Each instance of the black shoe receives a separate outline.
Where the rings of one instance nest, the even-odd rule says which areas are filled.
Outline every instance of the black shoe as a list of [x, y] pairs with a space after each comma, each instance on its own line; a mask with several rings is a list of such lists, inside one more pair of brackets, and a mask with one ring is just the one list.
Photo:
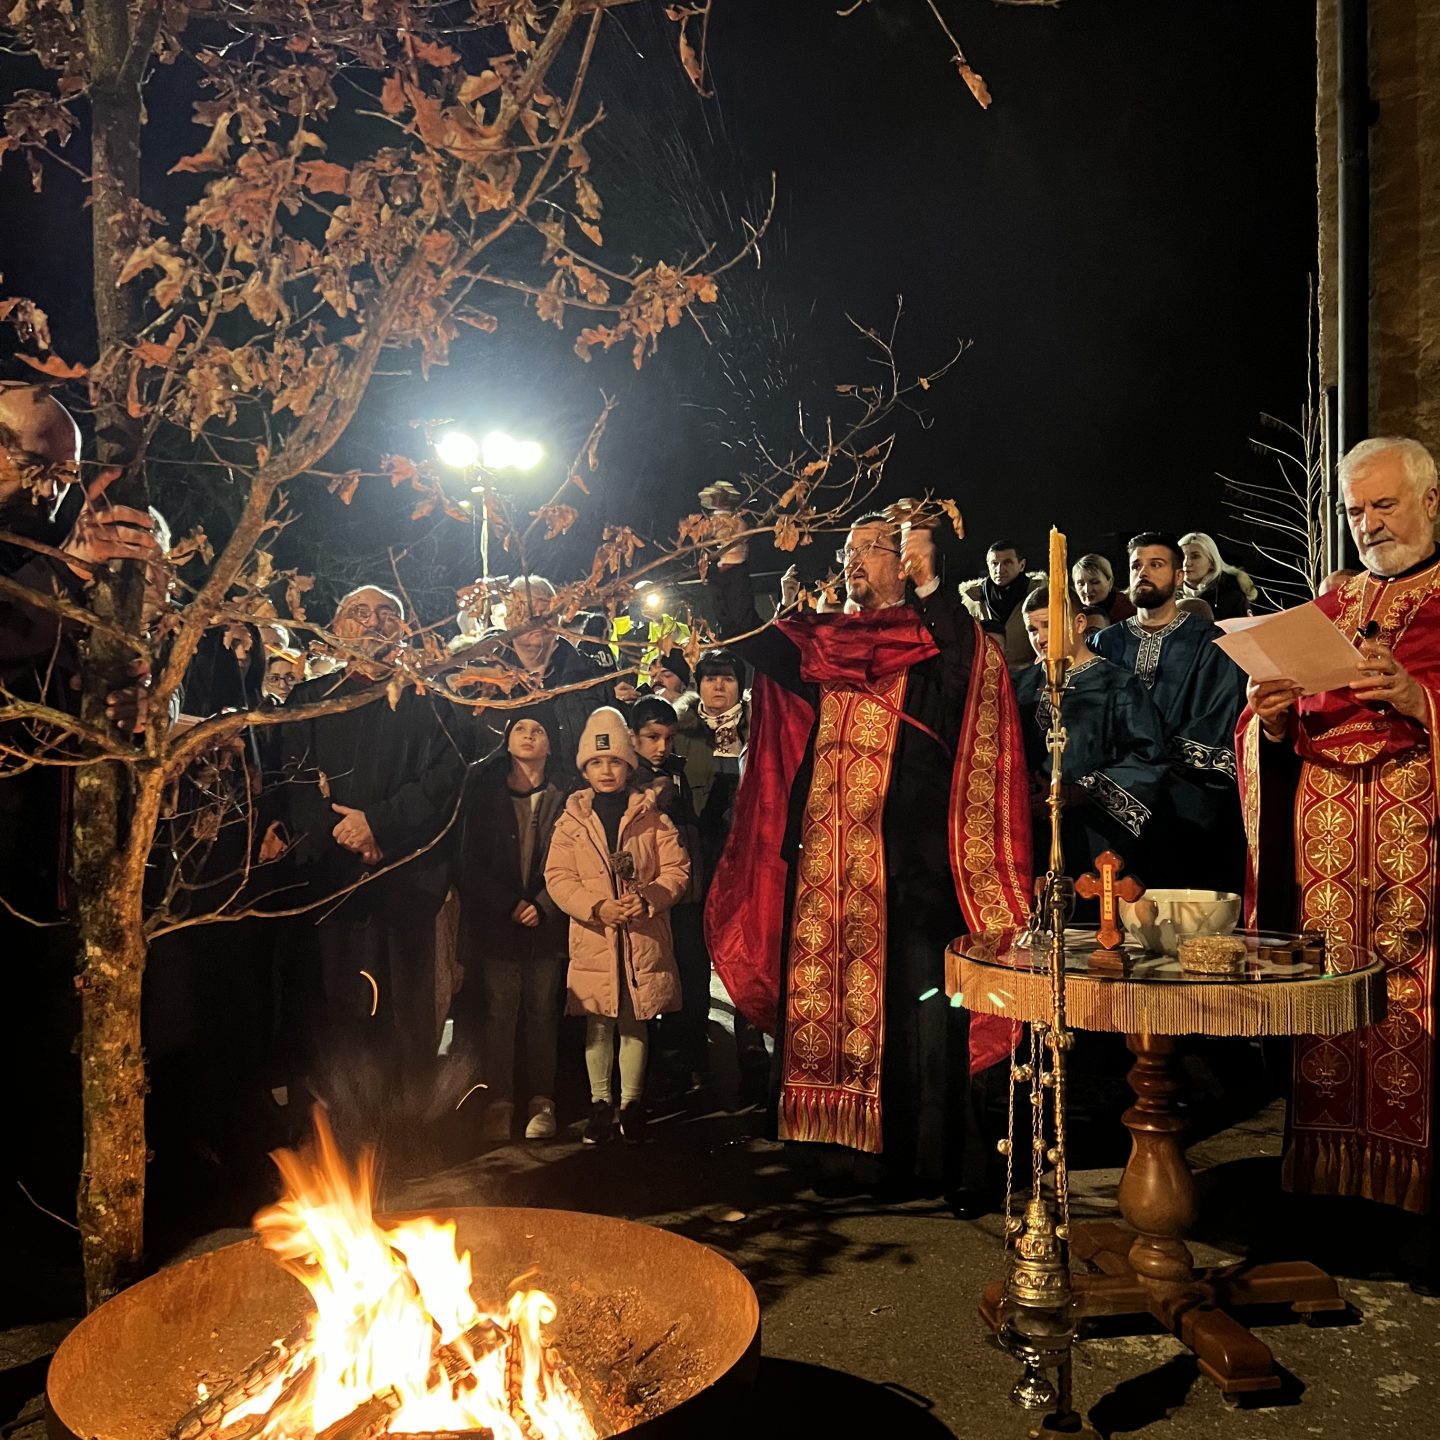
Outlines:
[[647, 1121], [643, 1108], [638, 1101], [622, 1106], [619, 1113], [619, 1127], [622, 1138], [627, 1144], [637, 1145], [643, 1143], [646, 1137]]
[[1431, 1268], [1427, 1269], [1416, 1274], [1408, 1280], [1408, 1289], [1415, 1295], [1426, 1298], [1433, 1298], [1440, 1297], [1440, 1271]]
[[612, 1106], [607, 1102], [595, 1102], [592, 1109], [592, 1114], [583, 1131], [582, 1140], [585, 1145], [596, 1145], [607, 1143], [613, 1138], [614, 1126]]

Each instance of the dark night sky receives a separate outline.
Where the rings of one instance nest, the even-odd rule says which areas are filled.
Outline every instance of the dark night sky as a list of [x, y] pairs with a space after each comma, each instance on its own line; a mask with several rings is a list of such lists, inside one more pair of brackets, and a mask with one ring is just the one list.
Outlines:
[[[865, 377], [867, 355], [844, 316], [888, 329], [897, 293], [906, 297], [896, 356], [907, 373], [936, 368], [964, 338], [968, 353], [926, 397], [928, 429], [902, 415], [885, 498], [929, 489], [960, 500], [970, 533], [960, 567], [977, 572], [987, 539], [1013, 533], [1037, 562], [1051, 521], [1072, 532], [1072, 544], [1118, 552], [1117, 538], [1144, 527], [1227, 529], [1216, 471], [1258, 473], [1247, 443], [1261, 410], [1294, 419], [1305, 388], [1307, 277], [1314, 265], [1314, 19], [1312, 6], [1235, 0], [1069, 0], [1057, 8], [1019, 9], [973, 0], [943, 0], [942, 8], [996, 97], [983, 113], [952, 70], [947, 43], [921, 0], [877, 0], [842, 20], [835, 0], [719, 0], [710, 33], [714, 99], [699, 101], [674, 62], [674, 31], [651, 5], [627, 7], [600, 44], [592, 91], [612, 115], [590, 144], [613, 246], [654, 256], [697, 248], [700, 235], [733, 244], [739, 214], [758, 215], [774, 169], [780, 197], [762, 268], [739, 267], [707, 322], [711, 345], [690, 325], [671, 333], [638, 376], [618, 353], [582, 367], [564, 337], [517, 315], [493, 342], [477, 337], [424, 387], [402, 376], [381, 379], [345, 446], [347, 464], [417, 446], [412, 417], [443, 414], [536, 435], [563, 452], [588, 430], [602, 387], [619, 397], [583, 532], [545, 565], [562, 577], [574, 570], [602, 518], [666, 531], [709, 477], [754, 467], [753, 435], [788, 450], [800, 403], [814, 419], [836, 405], [833, 385]], [[368, 553], [421, 533], [374, 502], [342, 513], [333, 500], [302, 498], [326, 546]], [[449, 530], [417, 550], [452, 567], [463, 562], [467, 540]], [[7, 282], [25, 278], [8, 243]]]

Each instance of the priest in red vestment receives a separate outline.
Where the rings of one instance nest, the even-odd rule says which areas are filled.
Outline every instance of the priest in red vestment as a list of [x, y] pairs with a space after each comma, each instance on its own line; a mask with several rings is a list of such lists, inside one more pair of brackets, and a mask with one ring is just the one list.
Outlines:
[[779, 1060], [778, 1133], [781, 1139], [825, 1143], [880, 1157], [880, 1163], [851, 1167], [861, 1189], [883, 1182], [951, 1195], [962, 1211], [979, 1212], [988, 1161], [970, 1100], [969, 1071], [1009, 1052], [1011, 1026], [975, 1023], [946, 995], [944, 948], [963, 931], [1009, 931], [1024, 923], [1031, 880], [1027, 785], [1018, 715], [1003, 655], [938, 580], [932, 533], [873, 515], [854, 524], [840, 556], [851, 614], [799, 614], [765, 627], [756, 612], [742, 546], [729, 549], [708, 577], [720, 626], [756, 671], [750, 744], [730, 837], [707, 902], [707, 937], [717, 971], [742, 1013], [775, 1037]]
[[1357, 646], [1357, 674], [1350, 687], [1303, 698], [1287, 680], [1252, 683], [1236, 736], [1251, 869], [1247, 898], [1251, 923], [1322, 930], [1333, 943], [1353, 944], [1380, 957], [1389, 971], [1387, 1020], [1356, 1034], [1296, 1041], [1285, 1180], [1290, 1189], [1317, 1194], [1358, 1196], [1434, 1216], [1436, 919], [1440, 778], [1435, 748], [1440, 706], [1440, 554], [1433, 534], [1440, 496], [1434, 459], [1412, 440], [1379, 437], [1358, 444], [1340, 465], [1343, 499], [1364, 571], [1314, 602]]

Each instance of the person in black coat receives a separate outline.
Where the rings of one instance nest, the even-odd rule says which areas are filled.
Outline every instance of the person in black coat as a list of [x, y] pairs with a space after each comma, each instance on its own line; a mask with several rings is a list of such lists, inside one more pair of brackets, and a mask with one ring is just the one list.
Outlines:
[[[357, 1125], [370, 1128], [380, 1108], [414, 1114], [428, 1106], [438, 1040], [435, 919], [449, 887], [449, 849], [441, 840], [456, 816], [464, 769], [452, 707], [406, 688], [392, 706], [384, 698], [347, 711], [301, 719], [283, 726], [281, 777], [272, 792], [277, 821], [267, 829], [262, 861], [287, 848], [266, 909], [311, 904], [280, 941], [282, 1022], [292, 1079], [290, 1103], [301, 1084], [330, 1103], [338, 1130]], [[342, 599], [333, 626], [336, 636], [375, 660], [352, 660], [340, 671], [295, 687], [290, 703], [294, 711], [374, 685], [389, 673], [383, 662], [403, 640], [403, 605], [379, 587], [363, 587]]]
[[544, 870], [550, 839], [567, 794], [554, 777], [563, 767], [541, 710], [510, 711], [502, 747], [468, 771], [464, 790], [455, 876], [461, 904], [459, 954], [466, 980], [454, 1002], [455, 1049], [472, 1063], [488, 1094], [480, 1138], [490, 1142], [510, 1139], [514, 1109], [517, 1029], [521, 1037], [521, 1071], [531, 1097], [524, 1132], [527, 1139], [552, 1138], [556, 1131], [554, 1098], [560, 1014], [567, 962], [567, 919], [545, 892]]

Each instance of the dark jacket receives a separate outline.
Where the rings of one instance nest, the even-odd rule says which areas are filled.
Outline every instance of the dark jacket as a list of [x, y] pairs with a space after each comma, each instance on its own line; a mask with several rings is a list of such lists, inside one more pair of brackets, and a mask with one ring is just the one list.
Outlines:
[[690, 863], [690, 882], [677, 904], [698, 902], [704, 896], [705, 874], [694, 796], [689, 782], [685, 758], [677, 753], [669, 755], [660, 767], [641, 757], [632, 782], [636, 789], [649, 791], [658, 809], [675, 826]]
[[1193, 595], [1210, 606], [1214, 620], [1219, 620], [1243, 617], [1249, 615], [1252, 602], [1246, 595], [1237, 576], [1228, 572], [1221, 572], [1215, 580], [1192, 593], [1187, 587], [1185, 593]]
[[1021, 591], [1020, 599], [1003, 622], [993, 613], [987, 588], [988, 580], [985, 576], [961, 584], [958, 588], [959, 600], [988, 633], [994, 633], [1004, 652], [1008, 666], [1019, 667], [1032, 663], [1033, 653], [1025, 626], [1023, 598], [1047, 582], [1044, 572], [1027, 572], [1023, 588], [1018, 581], [1013, 582]]
[[[418, 854], [453, 822], [465, 773], [454, 731], [457, 718], [456, 708], [406, 689], [393, 709], [383, 698], [347, 712], [297, 720], [283, 726], [282, 777], [272, 791], [276, 815], [285, 826], [293, 847], [286, 859], [287, 879], [304, 887], [300, 897], [282, 894], [266, 904], [287, 905], [320, 899], [353, 883], [371, 870], [404, 861], [399, 867], [353, 891], [338, 909], [337, 918], [355, 922], [382, 913], [387, 919], [425, 921], [439, 909], [448, 887], [450, 847], [438, 843]], [[381, 867], [371, 867], [334, 840], [331, 832], [342, 817], [331, 808], [334, 803], [362, 809], [384, 857]], [[294, 688], [289, 708], [294, 710], [369, 683], [341, 674], [310, 681]]]
[[[469, 768], [465, 777], [454, 877], [461, 903], [461, 938], [459, 958], [467, 965], [492, 957], [520, 960], [565, 954], [567, 920], [545, 889], [544, 867], [556, 822], [564, 808], [566, 792], [548, 776], [536, 811], [536, 831], [528, 872], [521, 874], [519, 827], [510, 789], [508, 754], [502, 753]], [[525, 927], [510, 917], [521, 900], [535, 904], [542, 918], [539, 927]]]

